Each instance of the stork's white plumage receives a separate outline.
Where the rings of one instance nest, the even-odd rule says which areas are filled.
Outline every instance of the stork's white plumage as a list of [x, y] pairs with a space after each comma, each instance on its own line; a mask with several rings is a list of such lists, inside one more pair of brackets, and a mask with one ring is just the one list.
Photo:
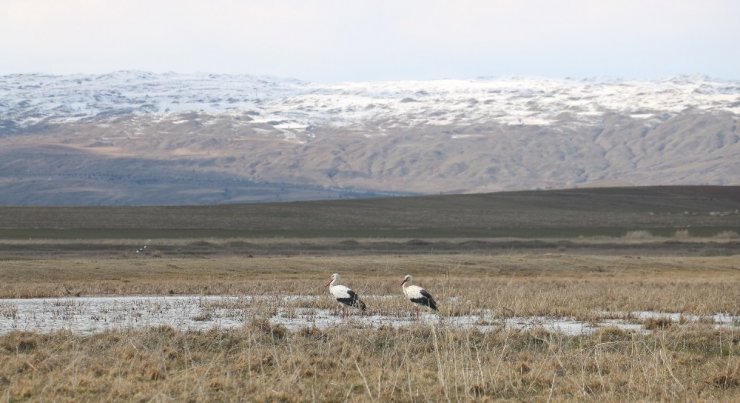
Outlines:
[[413, 303], [417, 306], [417, 316], [419, 315], [418, 306], [422, 306], [427, 307], [435, 311], [438, 309], [435, 301], [430, 293], [422, 287], [415, 285], [411, 285], [412, 277], [411, 275], [406, 275], [401, 284], [405, 296]]
[[362, 311], [366, 311], [366, 305], [352, 289], [344, 285], [337, 284], [340, 277], [338, 273], [332, 274], [330, 281], [325, 285], [329, 286], [329, 291], [332, 296], [336, 298], [337, 302], [341, 304], [343, 309], [342, 316], [347, 316], [346, 307], [352, 307], [360, 309]]

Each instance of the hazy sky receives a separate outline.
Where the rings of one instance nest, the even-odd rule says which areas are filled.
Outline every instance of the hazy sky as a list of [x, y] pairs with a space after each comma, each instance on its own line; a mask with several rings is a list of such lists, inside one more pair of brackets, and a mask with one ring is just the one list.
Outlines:
[[590, 77], [601, 76], [646, 79], [662, 78], [679, 74], [705, 74], [719, 78], [740, 79], [740, 0], [460, 0], [452, 1], [430, 0], [309, 0], [301, 1], [253, 0], [0, 0], [0, 74], [37, 72], [54, 73], [98, 73], [124, 69], [159, 71], [267, 74], [319, 81], [450, 78], [470, 78], [479, 76], [530, 75], [553, 77]]

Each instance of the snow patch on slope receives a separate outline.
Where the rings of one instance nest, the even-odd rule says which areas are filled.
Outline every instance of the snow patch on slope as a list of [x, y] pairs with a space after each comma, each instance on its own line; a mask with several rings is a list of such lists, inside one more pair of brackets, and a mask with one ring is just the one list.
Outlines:
[[59, 76], [34, 74], [0, 76], [0, 120], [12, 122], [15, 127], [22, 128], [45, 123], [57, 124], [88, 120], [105, 121], [128, 115], [145, 115], [185, 122], [179, 115], [194, 112], [215, 115], [246, 116], [248, 122], [270, 125], [283, 133], [306, 134], [318, 125], [380, 134], [387, 128], [478, 124], [485, 123], [540, 126], [561, 125], [567, 119], [569, 125], [591, 124], [609, 113], [619, 113], [646, 120], [663, 119], [687, 109], [740, 113], [740, 82], [712, 80], [706, 77], [679, 77], [663, 81], [583, 80], [508, 77], [491, 79], [369, 82], [354, 82], [327, 84], [311, 83], [296, 80], [244, 75], [154, 73], [124, 71], [101, 75], [75, 75]]

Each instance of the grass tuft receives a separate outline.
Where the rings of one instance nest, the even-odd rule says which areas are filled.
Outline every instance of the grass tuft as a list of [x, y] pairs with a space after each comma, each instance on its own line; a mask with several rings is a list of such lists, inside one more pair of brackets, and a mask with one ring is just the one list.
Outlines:
[[722, 389], [727, 389], [740, 388], [740, 371], [738, 366], [733, 367], [735, 368], [729, 369], [725, 369], [712, 376], [710, 383], [715, 386]]

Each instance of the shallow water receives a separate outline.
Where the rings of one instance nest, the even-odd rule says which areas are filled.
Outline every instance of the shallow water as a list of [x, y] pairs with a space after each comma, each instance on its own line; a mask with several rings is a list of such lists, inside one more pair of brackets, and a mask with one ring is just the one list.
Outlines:
[[207, 305], [212, 302], [231, 302], [238, 301], [238, 297], [204, 296], [172, 296], [162, 297], [143, 296], [139, 297], [99, 297], [24, 299], [0, 300], [0, 335], [14, 330], [48, 332], [59, 330], [68, 330], [74, 333], [87, 334], [100, 332], [113, 329], [138, 328], [165, 326], [186, 330], [203, 330], [215, 327], [230, 328], [242, 325], [247, 317], [241, 312], [228, 308], [212, 308]]
[[420, 323], [459, 328], [476, 328], [483, 332], [502, 329], [538, 329], [570, 335], [592, 334], [602, 328], [617, 328], [634, 332], [648, 332], [640, 322], [649, 319], [667, 319], [674, 323], [685, 325], [700, 323], [740, 331], [740, 317], [722, 314], [705, 317], [683, 314], [646, 311], [623, 313], [597, 313], [602, 319], [591, 323], [568, 318], [558, 318], [539, 316], [499, 318], [491, 310], [482, 310], [473, 315], [464, 315], [444, 318], [432, 313], [423, 313], [419, 320], [415, 320], [407, 313], [394, 315], [374, 313], [363, 315], [355, 313], [347, 319], [340, 318], [337, 310], [289, 306], [299, 302], [313, 302], [322, 297], [313, 296], [113, 296], [105, 297], [15, 299], [0, 300], [0, 335], [15, 331], [32, 331], [44, 333], [61, 330], [67, 330], [77, 334], [90, 334], [116, 329], [138, 329], [161, 326], [169, 326], [181, 330], [206, 330], [214, 328], [225, 329], [238, 327], [249, 321], [258, 312], [273, 312], [269, 322], [282, 325], [291, 330], [309, 327], [325, 328], [342, 325], [372, 328], [384, 326], [397, 328]]
[[[425, 313], [417, 320], [408, 315], [403, 317], [382, 315], [354, 315], [347, 319], [342, 319], [329, 310], [310, 309], [288, 310], [282, 310], [270, 320], [275, 324], [280, 324], [291, 330], [309, 327], [325, 328], [339, 325], [345, 322], [359, 327], [378, 328], [384, 326], [397, 328], [421, 323], [434, 324], [460, 329], [476, 328], [483, 332], [499, 329], [518, 329], [523, 330], [541, 328], [547, 331], [560, 333], [568, 335], [578, 335], [594, 333], [601, 327], [603, 323], [593, 324], [566, 318], [553, 318], [540, 316], [522, 317], [494, 318], [493, 313], [488, 310], [475, 315], [465, 315], [442, 318], [432, 313]], [[613, 322], [605, 326], [624, 328], [626, 330], [644, 330], [641, 325], [636, 325], [625, 322]]]

